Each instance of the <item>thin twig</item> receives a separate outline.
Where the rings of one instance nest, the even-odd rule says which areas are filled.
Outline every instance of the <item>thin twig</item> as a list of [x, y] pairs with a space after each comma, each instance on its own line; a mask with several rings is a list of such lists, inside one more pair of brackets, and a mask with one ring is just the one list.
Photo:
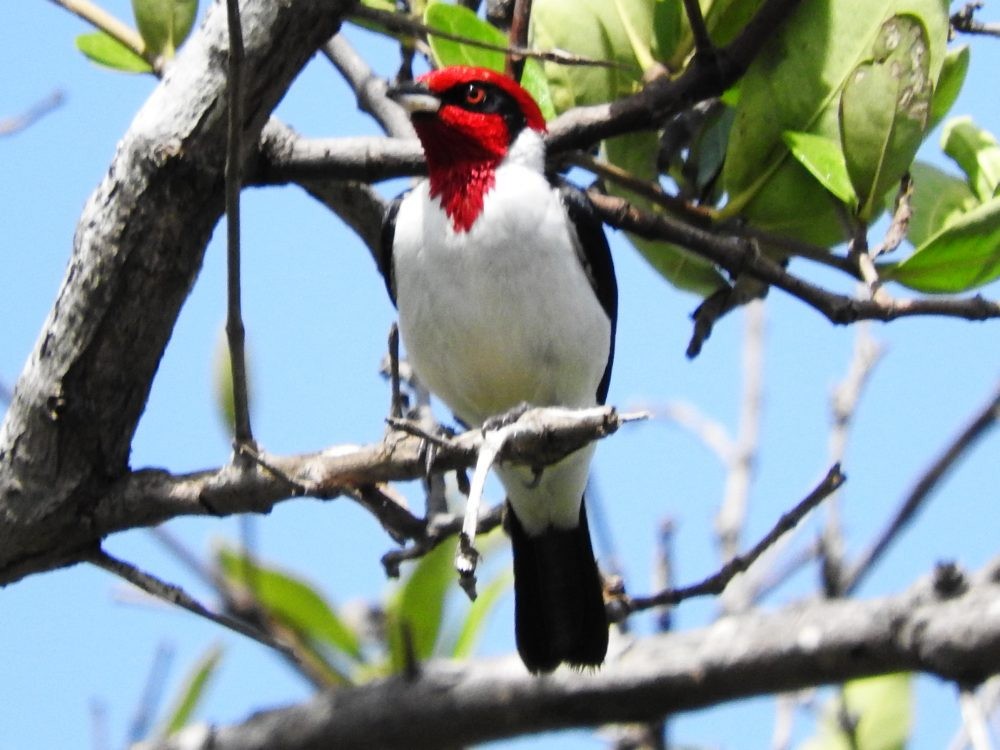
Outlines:
[[714, 523], [717, 539], [723, 562], [735, 557], [738, 553], [747, 510], [750, 482], [759, 437], [760, 413], [762, 402], [762, 391], [765, 307], [760, 300], [745, 306], [746, 326], [743, 345], [743, 391], [740, 401], [740, 412], [736, 440], [726, 462], [727, 474], [723, 499]]
[[[1000, 701], [1000, 678], [993, 677], [978, 687], [975, 693], [975, 699], [979, 705], [979, 709], [986, 718], [993, 715]], [[970, 727], [965, 723], [964, 716], [961, 725], [947, 746], [947, 750], [966, 750], [972, 742], [970, 735]]]
[[963, 724], [966, 730], [969, 741], [969, 746], [974, 750], [992, 750], [994, 746], [991, 740], [986, 718], [979, 703], [975, 690], [969, 687], [961, 687], [959, 696], [959, 700]]
[[247, 637], [278, 652], [295, 663], [299, 663], [299, 658], [289, 647], [275, 639], [269, 634], [242, 621], [223, 614], [213, 612], [199, 602], [180, 587], [166, 582], [124, 561], [110, 555], [100, 547], [83, 556], [86, 561], [129, 582], [153, 597], [175, 605], [190, 612]]
[[662, 419], [671, 421], [697, 439], [706, 448], [715, 455], [722, 465], [726, 465], [735, 451], [735, 442], [722, 423], [707, 416], [695, 405], [685, 401], [670, 401], [663, 405], [651, 409], [655, 419]]
[[390, 419], [402, 421], [403, 414], [399, 358], [400, 354], [399, 343], [399, 332], [397, 322], [391, 324], [388, 340], [389, 371], [391, 395], [390, 414]]
[[531, 49], [492, 44], [435, 29], [417, 20], [401, 14], [379, 10], [358, 4], [352, 14], [354, 18], [380, 24], [392, 31], [409, 34], [416, 36], [430, 35], [469, 46], [569, 66], [584, 66], [612, 68], [635, 72], [638, 80], [642, 73], [619, 61], [597, 60], [572, 54], [562, 50], [539, 51]]
[[342, 34], [337, 34], [320, 48], [329, 61], [334, 65], [354, 91], [359, 108], [373, 117], [387, 134], [396, 137], [414, 137], [414, 132], [410, 120], [401, 106], [386, 96], [387, 85], [385, 80], [377, 75], [357, 52]]
[[[852, 358], [845, 378], [835, 389], [831, 397], [832, 426], [829, 441], [829, 460], [842, 464], [845, 460], [850, 428], [862, 394], [867, 383], [884, 350], [872, 336], [868, 324], [860, 324], [857, 331]], [[823, 529], [820, 546], [822, 575], [827, 596], [840, 596], [842, 592], [841, 578], [843, 573], [843, 539], [839, 510], [839, 493], [835, 493], [826, 507], [826, 522]]]
[[696, 49], [696, 54], [702, 55], [715, 54], [715, 49], [709, 36], [702, 11], [698, 0], [684, 0], [685, 11], [688, 19]]
[[160, 704], [170, 665], [174, 656], [174, 649], [168, 642], [161, 642], [158, 646], [149, 669], [144, 687], [140, 695], [127, 732], [128, 742], [130, 746], [146, 737], [149, 733]]
[[[401, 562], [421, 557], [452, 536], [460, 532], [464, 524], [464, 517], [449, 516], [445, 519], [432, 518], [425, 526], [425, 533], [414, 541], [410, 546], [388, 552], [382, 556], [381, 561], [388, 577], [396, 579], [399, 575]], [[503, 504], [495, 506], [478, 518], [478, 534], [486, 534], [501, 524], [503, 513]]]
[[957, 32], [1000, 37], [1000, 24], [994, 23], [986, 23], [978, 21], [974, 18], [974, 13], [984, 6], [984, 2], [968, 2], [962, 9], [951, 16], [950, 20], [952, 29]]
[[207, 586], [220, 593], [224, 592], [226, 586], [224, 581], [215, 571], [213, 567], [203, 562], [177, 538], [163, 526], [157, 526], [146, 530], [155, 539], [181, 563]]
[[64, 103], [66, 97], [63, 91], [57, 89], [44, 98], [30, 106], [27, 110], [19, 114], [0, 119], [0, 136], [9, 136], [22, 131], [26, 129], [43, 117], [59, 107]]
[[650, 596], [633, 598], [630, 603], [630, 610], [634, 612], [654, 607], [676, 604], [684, 600], [700, 596], [720, 594], [734, 577], [748, 568], [783, 535], [792, 529], [813, 509], [843, 484], [846, 478], [841, 472], [839, 465], [834, 465], [823, 479], [812, 492], [792, 509], [781, 516], [772, 529], [749, 551], [732, 559], [715, 573], [700, 582], [679, 588], [666, 590]]
[[708, 228], [711, 224], [711, 212], [706, 209], [693, 205], [674, 195], [669, 194], [656, 182], [639, 178], [618, 166], [582, 151], [570, 151], [560, 157], [562, 163], [580, 167], [589, 171], [601, 178], [615, 183], [667, 210], [682, 217], [698, 226]]
[[225, 197], [227, 221], [227, 318], [226, 329], [230, 354], [234, 408], [234, 441], [238, 460], [245, 460], [242, 450], [244, 446], [252, 446], [253, 440], [249, 412], [245, 349], [245, 332], [241, 310], [240, 207], [243, 115], [243, 71], [244, 49], [238, 0], [226, 0], [229, 37], [228, 78], [227, 94], [228, 106], [228, 134], [225, 173]]
[[901, 181], [899, 190], [896, 196], [894, 209], [890, 226], [881, 243], [869, 252], [874, 261], [884, 254], [894, 252], [906, 238], [912, 216], [912, 199], [914, 187], [913, 182], [909, 174], [905, 174]]
[[508, 34], [510, 49], [505, 56], [505, 73], [515, 80], [520, 82], [526, 58], [513, 50], [527, 48], [529, 24], [532, 4], [532, 0], [515, 0], [512, 22]]
[[[748, 511], [753, 472], [759, 447], [760, 427], [763, 396], [763, 368], [765, 344], [765, 307], [763, 301], [757, 300], [745, 305], [745, 330], [742, 355], [743, 391], [740, 400], [740, 412], [734, 449], [727, 464], [724, 493], [714, 525], [722, 561], [725, 562], [738, 556]], [[728, 588], [721, 602], [726, 613], [731, 614], [751, 607], [753, 586], [747, 581], [742, 581]]]
[[969, 423], [947, 447], [919, 479], [886, 528], [844, 576], [843, 589], [846, 595], [852, 593], [885, 553], [947, 474], [978, 440], [982, 438], [1000, 419], [1000, 387], [998, 387]]
[[931, 315], [976, 320], [1000, 318], [1000, 302], [986, 299], [979, 295], [963, 298], [926, 297], [911, 299], [858, 299], [830, 292], [788, 272], [781, 264], [760, 253], [750, 241], [740, 238], [715, 234], [678, 220], [666, 214], [653, 214], [639, 210], [624, 199], [589, 190], [588, 195], [598, 214], [609, 225], [652, 239], [663, 239], [683, 246], [690, 251], [716, 263], [733, 275], [747, 274], [767, 284], [775, 286], [813, 307], [835, 324], [848, 324], [867, 319], [888, 321], [910, 316]]
[[139, 33], [102, 8], [88, 0], [50, 0], [50, 1], [74, 14], [94, 27], [104, 32], [144, 59], [152, 65], [154, 61], [148, 59], [145, 43]]

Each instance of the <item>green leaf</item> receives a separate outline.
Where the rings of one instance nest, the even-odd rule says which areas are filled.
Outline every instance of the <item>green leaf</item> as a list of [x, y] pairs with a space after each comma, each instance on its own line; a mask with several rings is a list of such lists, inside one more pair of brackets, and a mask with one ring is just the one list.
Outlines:
[[546, 62], [544, 67], [556, 113], [560, 113], [575, 106], [607, 102], [637, 90], [642, 78], [642, 62], [637, 59], [636, 52], [645, 53], [654, 46], [654, 3], [646, 0], [536, 0], [532, 5], [529, 39], [532, 47], [539, 49], [560, 49], [591, 59], [619, 62], [623, 67], [569, 66]]
[[105, 67], [124, 72], [145, 73], [152, 72], [152, 67], [147, 61], [113, 37], [102, 31], [98, 31], [77, 36], [75, 42], [78, 49], [90, 60]]
[[882, 208], [883, 199], [908, 169], [922, 140], [929, 117], [932, 88], [929, 76], [929, 42], [925, 28], [917, 17], [910, 15], [895, 15], [884, 22], [874, 44], [874, 60], [862, 62], [855, 68], [842, 90], [840, 113], [841, 139], [849, 175], [858, 199], [858, 213], [863, 220], [870, 221]]
[[522, 71], [521, 84], [532, 96], [538, 105], [541, 112], [546, 121], [553, 119], [556, 115], [555, 109], [544, 68], [540, 61], [532, 58], [526, 60]]
[[682, 4], [673, 0], [654, 0], [653, 19], [653, 50], [657, 59], [661, 61], [668, 61], [675, 53], [682, 37], [683, 23], [685, 19]]
[[912, 215], [909, 222], [907, 237], [914, 247], [920, 247], [932, 236], [951, 225], [957, 219], [977, 206], [979, 202], [965, 181], [950, 175], [930, 165], [917, 161], [910, 169], [914, 187], [911, 199]]
[[479, 591], [476, 599], [471, 605], [450, 653], [452, 658], [462, 659], [470, 657], [482, 634], [485, 623], [504, 593], [513, 585], [513, 573], [508, 571], [497, 576]]
[[216, 556], [217, 563], [227, 580], [245, 587], [251, 591], [261, 606], [275, 619], [309, 639], [327, 644], [355, 661], [361, 661], [363, 657], [358, 636], [337, 614], [315, 587], [299, 578], [250, 559], [242, 553], [231, 548], [221, 547]]
[[[703, 295], [709, 295], [726, 283], [712, 264], [682, 248], [667, 242], [650, 240], [628, 233], [627, 237], [654, 269], [677, 287]], [[635, 133], [606, 140], [602, 146], [607, 160], [639, 179], [656, 181], [657, 177], [656, 161], [659, 145], [656, 133]], [[647, 198], [609, 181], [606, 187], [609, 193], [626, 199], [643, 210], [658, 212], [663, 210]]]
[[[424, 23], [431, 28], [450, 34], [498, 46], [507, 46], [507, 38], [502, 32], [484, 21], [466, 7], [439, 2], [429, 4], [424, 15]], [[503, 52], [483, 49], [429, 34], [428, 40], [435, 63], [440, 67], [458, 65], [482, 67], [498, 71], [504, 70], [505, 56]]]
[[784, 140], [797, 160], [831, 193], [843, 203], [852, 206], [856, 204], [857, 197], [851, 184], [843, 151], [837, 141], [826, 137], [807, 133], [789, 131], [784, 134]]
[[[904, 750], [909, 735], [912, 719], [912, 707], [911, 682], [909, 674], [899, 673], [851, 681], [845, 684], [840, 695], [831, 699], [824, 709], [816, 736], [800, 746], [799, 750]], [[841, 724], [841, 716], [844, 709], [855, 724], [852, 738], [846, 735]]]
[[[509, 44], [506, 35], [480, 18], [466, 7], [437, 2], [428, 5], [424, 14], [424, 23], [433, 29], [496, 46], [505, 47]], [[505, 67], [505, 53], [494, 50], [488, 50], [429, 34], [428, 39], [434, 61], [439, 66], [461, 65], [482, 67], [503, 72]], [[533, 58], [525, 62], [521, 83], [534, 98], [546, 120], [556, 116], [544, 71], [540, 63]]]
[[957, 293], [981, 286], [1000, 277], [1000, 198], [995, 198], [951, 220], [947, 226], [920, 245], [910, 257], [898, 264], [884, 267], [882, 275], [919, 291], [931, 293]]
[[933, 129], [944, 117], [952, 107], [958, 96], [965, 81], [970, 61], [970, 51], [968, 45], [962, 45], [956, 48], [948, 50], [932, 99], [930, 119], [928, 130]]
[[456, 546], [455, 539], [439, 545], [419, 560], [388, 603], [386, 612], [391, 666], [394, 672], [401, 672], [406, 665], [407, 656], [406, 639], [410, 642], [415, 657], [419, 660], [428, 659], [432, 654], [441, 633], [445, 600], [455, 578], [453, 563]]
[[984, 202], [994, 197], [1000, 184], [1000, 146], [992, 134], [976, 126], [969, 117], [959, 117], [946, 122], [942, 135], [942, 148], [959, 166], [967, 175], [969, 184], [980, 200]]
[[740, 33], [762, 4], [764, 0], [714, 0], [705, 14], [705, 22], [713, 42], [717, 46], [726, 45]]
[[173, 706], [164, 719], [157, 734], [159, 739], [164, 739], [178, 731], [189, 723], [204, 695], [210, 680], [221, 661], [223, 650], [220, 645], [213, 645], [197, 661], [183, 682], [180, 690], [173, 701]]
[[197, 12], [197, 0], [132, 0], [133, 11], [138, 29], [146, 45], [148, 53], [153, 57], [163, 56], [169, 59], [174, 56], [176, 50], [188, 36], [193, 25]]
[[875, 57], [876, 41], [886, 20], [906, 13], [919, 19], [928, 34], [928, 80], [935, 82], [943, 65], [948, 33], [948, 0], [813, 0], [798, 5], [794, 13], [755, 59], [740, 85], [740, 95], [723, 173], [723, 183], [729, 198], [720, 218], [743, 217], [763, 229], [778, 232], [821, 245], [831, 245], [845, 236], [838, 203], [791, 154], [782, 137], [786, 131], [805, 132], [839, 140], [840, 95], [858, 65]]

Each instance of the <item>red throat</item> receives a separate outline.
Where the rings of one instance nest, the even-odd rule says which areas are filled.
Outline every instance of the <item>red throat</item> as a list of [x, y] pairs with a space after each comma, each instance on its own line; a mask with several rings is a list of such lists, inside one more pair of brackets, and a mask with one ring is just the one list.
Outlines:
[[[495, 170], [505, 155], [508, 135], [505, 124], [497, 116], [492, 123], [476, 123], [475, 137], [465, 134], [457, 123], [444, 123], [437, 120], [415, 120], [414, 124], [423, 144], [428, 164], [431, 197], [439, 199], [456, 232], [468, 232], [482, 211], [485, 197], [495, 184]], [[459, 116], [468, 114], [460, 111]]]
[[496, 162], [471, 162], [456, 164], [431, 173], [430, 182], [430, 194], [432, 198], [438, 198], [447, 216], [451, 219], [454, 230], [459, 233], [469, 231], [482, 212], [486, 194], [494, 187]]

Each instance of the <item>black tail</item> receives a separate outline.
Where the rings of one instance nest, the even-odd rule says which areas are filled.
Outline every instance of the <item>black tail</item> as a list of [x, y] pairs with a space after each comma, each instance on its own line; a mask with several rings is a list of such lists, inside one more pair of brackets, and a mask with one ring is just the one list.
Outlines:
[[553, 671], [562, 661], [576, 667], [598, 667], [604, 662], [608, 644], [608, 623], [605, 611], [602, 585], [592, 548], [585, 509], [581, 502], [579, 527], [569, 530], [550, 529], [538, 536], [528, 536], [508, 504], [507, 523], [512, 542], [515, 582], [515, 628], [518, 651], [526, 667], [533, 673]]

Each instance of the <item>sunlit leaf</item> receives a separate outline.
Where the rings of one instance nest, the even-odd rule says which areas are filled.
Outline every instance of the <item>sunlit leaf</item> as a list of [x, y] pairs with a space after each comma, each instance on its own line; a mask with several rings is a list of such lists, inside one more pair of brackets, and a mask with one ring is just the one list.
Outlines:
[[928, 124], [928, 130], [933, 129], [944, 117], [950, 110], [957, 98], [965, 81], [970, 61], [970, 50], [967, 44], [948, 50], [932, 99], [930, 122]]
[[978, 127], [968, 116], [951, 119], [945, 124], [942, 135], [942, 148], [959, 166], [967, 175], [969, 184], [981, 202], [993, 198], [1000, 183], [1000, 145], [991, 133]]
[[[504, 48], [508, 46], [507, 36], [463, 6], [437, 2], [428, 5], [424, 14], [424, 23], [430, 27], [446, 33]], [[505, 53], [497, 50], [489, 50], [430, 34], [428, 40], [435, 62], [439, 67], [457, 65], [482, 67], [503, 72], [505, 67]], [[533, 59], [528, 59], [523, 70], [521, 83], [533, 97], [547, 120], [555, 116], [547, 79], [539, 62]]]
[[840, 95], [859, 64], [875, 58], [876, 41], [884, 22], [894, 16], [913, 15], [927, 31], [928, 80], [935, 83], [943, 65], [948, 35], [948, 4], [946, 0], [812, 0], [798, 5], [794, 13], [756, 58], [740, 84], [740, 95], [722, 179], [729, 198], [721, 217], [739, 217], [753, 222], [756, 226], [828, 247], [844, 237], [840, 205], [792, 155], [783, 138], [785, 131], [804, 132], [839, 140]]
[[193, 25], [197, 12], [198, 0], [132, 0], [133, 10], [137, 26], [149, 53], [154, 57], [163, 56], [170, 58], [187, 37]]
[[786, 132], [783, 137], [793, 155], [825, 188], [845, 204], [852, 205], [857, 201], [848, 173], [843, 151], [839, 143], [832, 139], [808, 133]]
[[[424, 23], [431, 28], [454, 35], [502, 47], [507, 45], [507, 38], [503, 33], [477, 16], [474, 12], [462, 6], [439, 2], [428, 5], [424, 15]], [[428, 34], [428, 40], [435, 63], [440, 67], [458, 65], [482, 67], [500, 71], [504, 70], [505, 56], [502, 51], [490, 50], [465, 44], [433, 34]]]
[[228, 580], [241, 585], [252, 591], [258, 602], [272, 617], [309, 639], [327, 644], [353, 660], [362, 660], [362, 654], [358, 635], [351, 629], [312, 585], [293, 575], [262, 564], [231, 548], [221, 547], [217, 553], [217, 564]]
[[995, 198], [951, 220], [948, 226], [927, 240], [907, 259], [896, 265], [885, 267], [883, 276], [920, 291], [931, 293], [955, 293], [979, 287], [1000, 277], [1000, 198]]
[[908, 169], [922, 140], [929, 117], [932, 87], [929, 76], [929, 40], [923, 24], [914, 15], [895, 15], [884, 22], [875, 41], [873, 60], [860, 63], [851, 73], [842, 91], [840, 115], [841, 139], [848, 172], [858, 201], [858, 212], [862, 219], [869, 220], [881, 210], [883, 198]]
[[75, 42], [78, 49], [89, 59], [98, 64], [118, 71], [138, 73], [147, 73], [152, 72], [152, 67], [147, 61], [113, 37], [102, 31], [97, 31], [76, 36]]
[[[855, 680], [845, 684], [841, 693], [830, 700], [824, 709], [816, 736], [799, 746], [799, 750], [904, 750], [912, 722], [912, 700], [911, 679], [908, 674], [900, 673]], [[853, 723], [852, 736], [846, 734], [842, 725], [844, 711]]]
[[440, 545], [422, 557], [411, 570], [388, 604], [386, 611], [392, 671], [399, 672], [406, 666], [407, 654], [407, 639], [417, 660], [427, 659], [432, 655], [441, 633], [445, 600], [456, 579], [453, 563], [456, 546], [455, 540]]
[[486, 585], [481, 588], [475, 601], [470, 605], [466, 616], [451, 651], [451, 657], [459, 659], [470, 657], [483, 633], [485, 623], [504, 593], [511, 588], [513, 581], [513, 575], [511, 570], [497, 576]]
[[575, 106], [607, 102], [637, 90], [642, 78], [642, 63], [636, 56], [636, 49], [650, 50], [654, 44], [653, 18], [654, 4], [644, 0], [535, 0], [532, 9], [529, 39], [532, 47], [539, 49], [561, 49], [586, 58], [620, 63], [622, 67], [569, 66], [546, 62], [544, 67], [556, 113], [560, 113]]
[[921, 246], [932, 236], [949, 226], [960, 217], [977, 206], [979, 202], [965, 180], [949, 175], [933, 166], [918, 161], [910, 168], [914, 187], [911, 199], [912, 215], [909, 222], [907, 237], [915, 247]]
[[173, 706], [165, 717], [157, 734], [161, 740], [189, 724], [203, 697], [210, 681], [221, 661], [223, 650], [221, 646], [216, 645], [211, 647], [200, 657], [184, 680], [173, 702]]

